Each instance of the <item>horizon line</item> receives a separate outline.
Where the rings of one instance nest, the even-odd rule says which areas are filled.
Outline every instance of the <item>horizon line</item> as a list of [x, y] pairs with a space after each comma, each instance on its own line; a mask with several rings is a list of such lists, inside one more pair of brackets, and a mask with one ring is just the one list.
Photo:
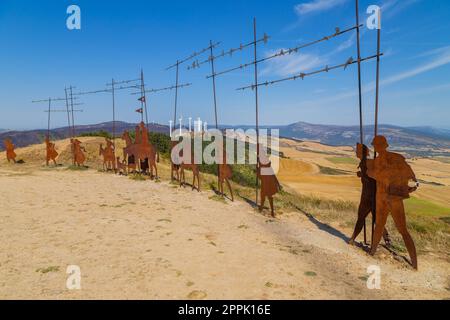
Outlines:
[[[288, 124], [262, 124], [258, 126], [263, 128], [266, 127], [272, 128], [275, 127], [286, 127], [301, 123], [316, 126], [323, 126], [346, 127], [359, 127], [359, 124], [340, 124], [318, 123], [314, 123], [303, 121], [299, 121]], [[387, 123], [382, 123], [378, 126], [387, 126], [403, 128], [407, 129], [420, 128], [433, 128], [437, 129], [450, 130], [450, 127], [445, 127], [430, 125], [412, 125], [408, 126], [400, 125], [395, 125]], [[47, 131], [47, 128], [16, 128], [14, 129], [0, 129], [0, 133], [11, 132], [41, 131]], [[219, 124], [219, 127], [254, 127], [256, 124]], [[112, 124], [114, 121], [106, 121], [97, 123], [81, 124], [75, 125], [75, 128], [80, 127], [101, 125], [104, 124]], [[169, 127], [169, 125], [158, 123], [160, 122], [150, 122], [147, 124], [152, 125], [165, 127]], [[137, 124], [140, 122], [115, 121], [115, 123], [130, 124]], [[70, 127], [66, 125], [66, 126], [57, 127], [50, 129], [50, 131], [64, 129]], [[373, 127], [375, 124], [368, 124], [363, 127]]]

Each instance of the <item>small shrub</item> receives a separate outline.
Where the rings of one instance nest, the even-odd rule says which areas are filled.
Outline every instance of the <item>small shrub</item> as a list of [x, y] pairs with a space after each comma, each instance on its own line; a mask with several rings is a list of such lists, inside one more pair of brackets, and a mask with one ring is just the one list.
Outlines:
[[88, 170], [88, 167], [86, 166], [79, 166], [75, 165], [71, 165], [66, 169], [73, 171], [84, 171]]
[[209, 199], [212, 200], [217, 201], [222, 203], [226, 203], [226, 201], [222, 196], [216, 195], [212, 195], [214, 196], [210, 196]]
[[108, 132], [104, 130], [98, 130], [100, 131], [88, 132], [82, 133], [77, 136], [80, 137], [102, 137], [111, 139], [113, 138], [111, 134]]
[[131, 175], [129, 175], [129, 179], [136, 181], [146, 181], [146, 177], [144, 175], [136, 173], [135, 173]]
[[347, 175], [348, 173], [348, 172], [343, 170], [331, 168], [327, 167], [319, 166], [320, 172], [321, 174], [328, 175], [338, 176], [339, 175]]
[[57, 272], [61, 269], [60, 268], [59, 266], [49, 266], [51, 267], [44, 268], [40, 268], [35, 271], [39, 273], [46, 274], [52, 272]]

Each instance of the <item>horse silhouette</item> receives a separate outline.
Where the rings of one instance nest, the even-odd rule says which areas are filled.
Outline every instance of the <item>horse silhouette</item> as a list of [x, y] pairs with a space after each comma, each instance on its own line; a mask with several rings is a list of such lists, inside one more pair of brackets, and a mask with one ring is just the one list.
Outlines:
[[116, 170], [116, 166], [115, 159], [116, 161], [114, 146], [110, 139], [106, 138], [105, 137], [106, 144], [106, 148], [103, 148], [103, 144], [100, 144], [99, 153], [100, 156], [103, 156], [103, 168], [105, 171], [110, 170]]
[[195, 182], [197, 179], [197, 191], [200, 192], [201, 190], [200, 173], [199, 166], [195, 163], [194, 158], [194, 154], [193, 149], [191, 153], [191, 158], [186, 161], [183, 156], [183, 150], [181, 150], [179, 154], [182, 160], [181, 159], [180, 170], [180, 186], [185, 186], [186, 184], [185, 174], [185, 170], [191, 170], [193, 174], [192, 190], [196, 189], [195, 188]]
[[147, 159], [148, 159], [150, 170], [150, 174], [153, 178], [153, 168], [155, 171], [156, 177], [158, 177], [157, 162], [159, 162], [159, 157], [158, 153], [153, 145], [149, 143], [147, 139], [142, 139], [141, 143], [133, 143], [128, 131], [126, 131], [122, 134], [122, 138], [125, 142], [126, 146], [123, 150], [124, 157], [124, 161], [130, 157], [128, 156], [134, 156], [134, 158], [139, 164]]

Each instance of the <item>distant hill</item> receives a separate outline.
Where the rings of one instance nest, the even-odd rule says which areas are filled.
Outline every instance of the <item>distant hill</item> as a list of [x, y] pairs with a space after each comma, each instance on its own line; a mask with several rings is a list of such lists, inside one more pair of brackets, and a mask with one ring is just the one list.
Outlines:
[[422, 127], [408, 127], [407, 129], [421, 133], [422, 133], [437, 137], [443, 137], [449, 139], [450, 139], [450, 129], [437, 128], [426, 126]]
[[[0, 150], [4, 150], [3, 140], [8, 137], [11, 138], [16, 147], [22, 147], [43, 142], [46, 134], [47, 134], [47, 130], [41, 129], [36, 130], [22, 131], [12, 131], [0, 132]], [[98, 124], [76, 126], [75, 131], [76, 135], [93, 132], [97, 132], [102, 130], [111, 133], [113, 128], [112, 121]], [[57, 140], [64, 139], [70, 137], [70, 127], [64, 127], [51, 130], [51, 135], [52, 139]], [[134, 130], [136, 124], [116, 121], [116, 136], [120, 136], [121, 133], [126, 130]], [[149, 130], [152, 132], [165, 133], [169, 134], [169, 127], [157, 124], [149, 124]]]
[[[401, 127], [390, 125], [379, 125], [379, 134], [386, 136], [391, 146], [391, 148], [415, 155], [450, 155], [450, 130], [427, 127]], [[360, 139], [360, 130], [358, 126], [315, 125], [303, 122], [300, 122], [286, 126], [280, 128], [280, 135], [285, 137], [303, 140], [311, 140], [333, 146], [354, 146]], [[373, 138], [374, 126], [364, 126], [365, 142], [368, 146]]]
[[[392, 149], [403, 152], [412, 156], [450, 156], [450, 130], [430, 127], [402, 127], [390, 125], [379, 125], [379, 133], [387, 137]], [[312, 124], [304, 122], [299, 122], [285, 126], [264, 126], [264, 128], [276, 128], [280, 130], [280, 135], [283, 137], [301, 140], [310, 140], [333, 146], [354, 146], [359, 140], [360, 131], [358, 126], [345, 126]], [[46, 130], [31, 130], [29, 131], [14, 131], [0, 132], [0, 151], [4, 148], [2, 141], [5, 137], [10, 137], [18, 148], [38, 143], [42, 143], [46, 134]], [[104, 131], [112, 133], [112, 121], [99, 124], [76, 126], [76, 134]], [[51, 130], [52, 139], [58, 140], [66, 138], [70, 136], [70, 128], [65, 127]], [[125, 130], [134, 130], [136, 124], [123, 122], [116, 122], [116, 135], [120, 135]], [[365, 143], [369, 146], [373, 137], [374, 127], [369, 125], [364, 127], [365, 137]], [[150, 124], [150, 131], [169, 134], [169, 127], [164, 125]], [[222, 129], [227, 128], [239, 128], [246, 129], [253, 128], [250, 126], [221, 126]]]
[[[379, 134], [386, 136], [390, 144], [391, 150], [395, 150], [413, 156], [450, 156], [450, 130], [431, 127], [402, 127], [390, 125], [379, 125]], [[282, 137], [293, 139], [318, 142], [326, 145], [335, 146], [355, 146], [360, 140], [360, 131], [359, 126], [348, 126], [330, 125], [312, 124], [304, 122], [298, 122], [293, 124], [285, 126], [261, 126], [261, 128], [268, 129], [279, 129]], [[369, 125], [364, 127], [365, 143], [370, 147], [374, 132], [374, 125]], [[246, 125], [244, 126], [222, 126], [223, 129], [227, 128], [236, 129], [240, 128], [245, 129], [250, 129], [255, 127]]]

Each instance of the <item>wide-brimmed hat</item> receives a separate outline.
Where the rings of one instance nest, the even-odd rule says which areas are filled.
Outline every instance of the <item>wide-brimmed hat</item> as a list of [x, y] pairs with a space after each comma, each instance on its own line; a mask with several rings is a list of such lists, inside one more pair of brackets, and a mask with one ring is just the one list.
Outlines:
[[377, 136], [373, 139], [372, 144], [373, 146], [377, 146], [375, 145], [381, 146], [386, 148], [390, 146], [389, 145], [386, 138], [383, 136]]

